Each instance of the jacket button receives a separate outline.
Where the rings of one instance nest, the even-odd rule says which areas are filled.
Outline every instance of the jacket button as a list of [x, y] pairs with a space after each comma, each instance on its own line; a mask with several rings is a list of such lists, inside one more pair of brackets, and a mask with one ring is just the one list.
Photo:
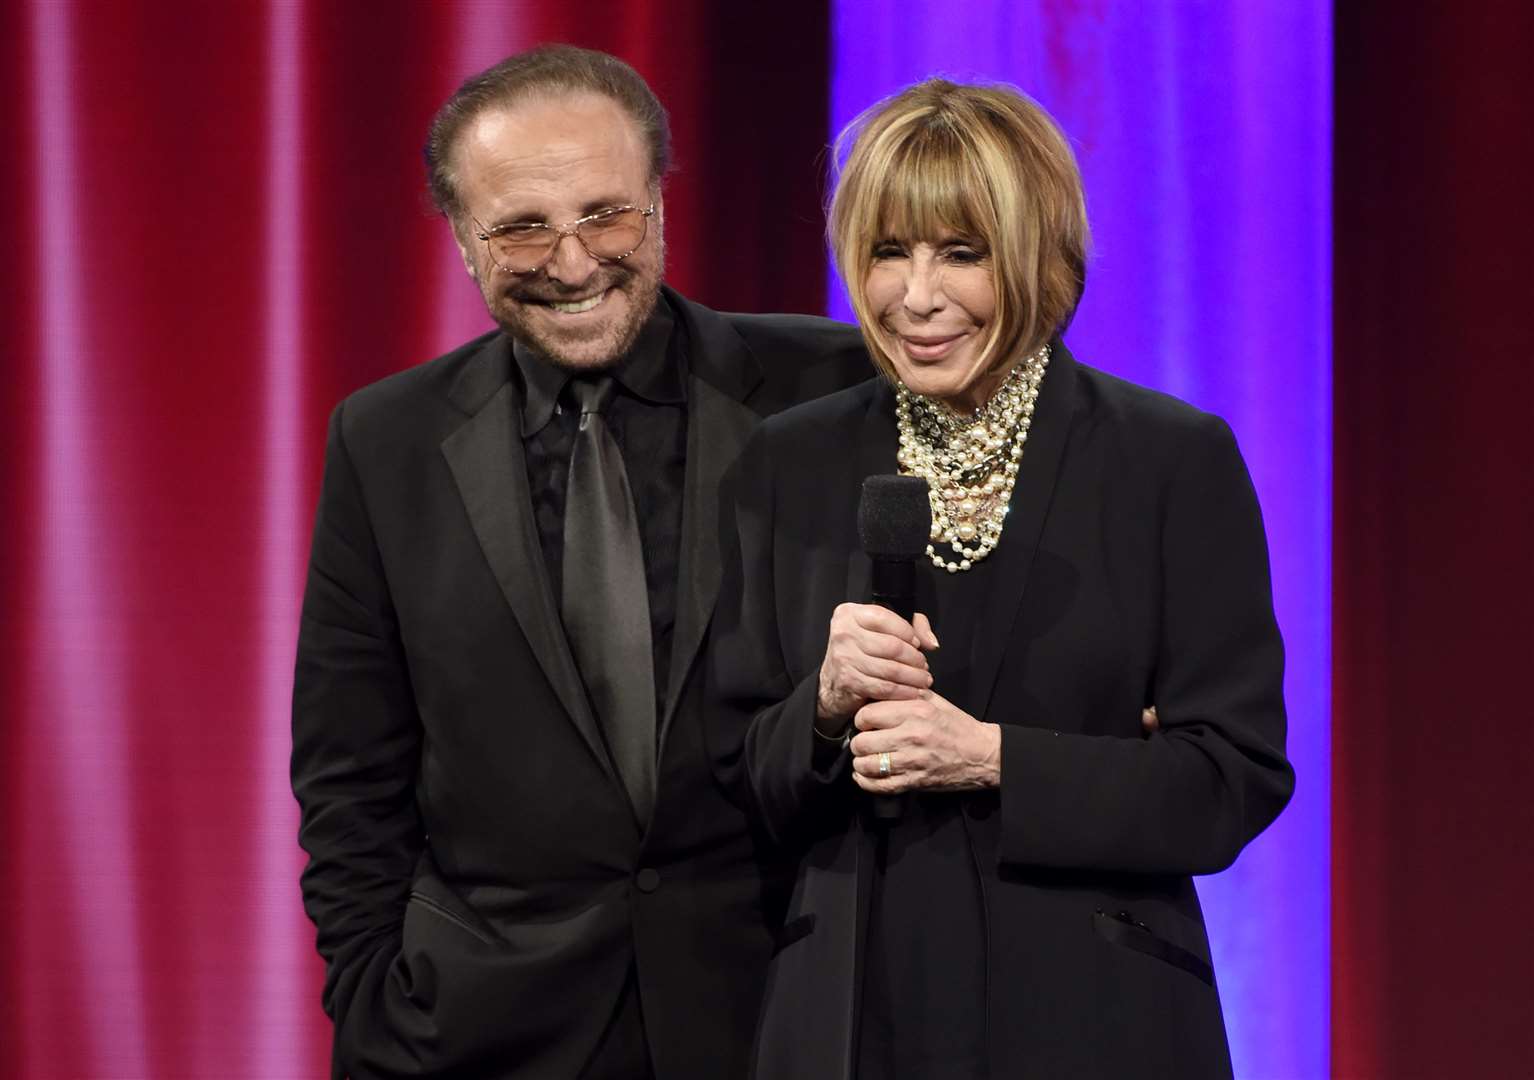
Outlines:
[[660, 881], [660, 876], [657, 870], [647, 867], [639, 870], [635, 878], [635, 882], [639, 890], [645, 893], [652, 893], [658, 888]]

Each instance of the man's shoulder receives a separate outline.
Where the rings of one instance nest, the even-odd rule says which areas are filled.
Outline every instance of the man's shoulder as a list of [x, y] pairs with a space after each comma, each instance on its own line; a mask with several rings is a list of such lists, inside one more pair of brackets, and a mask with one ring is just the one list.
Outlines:
[[796, 403], [825, 395], [864, 380], [873, 372], [858, 328], [824, 317], [799, 314], [752, 314], [715, 311], [693, 304], [693, 319], [703, 318], [728, 328], [726, 335], [706, 334], [703, 340], [729, 348], [743, 348], [761, 381], [747, 399], [750, 406], [765, 416]]
[[763, 437], [776, 453], [814, 458], [826, 455], [835, 456], [846, 452], [849, 434], [858, 431], [879, 396], [888, 392], [888, 385], [880, 375], [867, 373], [860, 382], [787, 408], [763, 421]]
[[861, 334], [856, 326], [821, 316], [798, 314], [761, 314], [720, 312], [720, 316], [728, 321], [752, 350], [760, 356], [766, 357], [781, 354], [797, 356], [831, 357], [852, 355], [866, 364], [866, 355]]
[[438, 409], [451, 409], [451, 401], [468, 368], [484, 362], [483, 353], [498, 347], [502, 334], [494, 329], [444, 354], [381, 378], [350, 393], [340, 404], [348, 426], [392, 426], [429, 416]]

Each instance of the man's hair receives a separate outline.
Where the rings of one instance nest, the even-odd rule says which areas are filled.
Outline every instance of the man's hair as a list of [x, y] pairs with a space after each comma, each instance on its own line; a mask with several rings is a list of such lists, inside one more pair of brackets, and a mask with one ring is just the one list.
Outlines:
[[616, 103], [633, 119], [649, 150], [649, 181], [653, 188], [667, 172], [672, 161], [668, 114], [650, 88], [632, 67], [610, 54], [563, 44], [548, 44], [518, 53], [467, 79], [433, 117], [424, 151], [430, 193], [435, 207], [453, 221], [463, 210], [458, 194], [454, 163], [455, 147], [465, 128], [486, 111], [509, 108], [528, 100], [585, 93], [606, 97]]
[[829, 244], [876, 365], [893, 380], [896, 371], [877, 334], [878, 316], [867, 304], [864, 283], [880, 240], [934, 241], [949, 231], [972, 238], [991, 253], [997, 315], [983, 348], [983, 366], [988, 371], [1030, 355], [1070, 321], [1084, 288], [1088, 232], [1082, 184], [1073, 153], [1061, 130], [1041, 106], [1011, 86], [961, 84], [934, 78], [914, 85], [866, 109], [837, 139], [835, 159], [843, 161], [827, 213]]

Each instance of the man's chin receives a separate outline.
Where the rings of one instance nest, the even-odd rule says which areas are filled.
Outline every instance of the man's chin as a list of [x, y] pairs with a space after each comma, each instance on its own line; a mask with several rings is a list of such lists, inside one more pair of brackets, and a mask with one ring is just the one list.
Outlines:
[[545, 311], [518, 311], [504, 313], [497, 321], [504, 331], [551, 362], [563, 368], [580, 371], [599, 371], [614, 366], [629, 352], [653, 310], [654, 300], [640, 311], [632, 308], [609, 321], [583, 330], [560, 330], [556, 317]]

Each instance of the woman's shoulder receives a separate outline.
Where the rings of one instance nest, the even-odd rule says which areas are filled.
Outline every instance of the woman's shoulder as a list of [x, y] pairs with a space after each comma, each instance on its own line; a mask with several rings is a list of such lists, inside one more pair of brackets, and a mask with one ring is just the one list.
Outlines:
[[1164, 430], [1179, 429], [1202, 429], [1221, 422], [1218, 417], [1172, 394], [1135, 383], [1077, 360], [1075, 364], [1083, 398], [1089, 412], [1101, 419]]
[[1077, 422], [1073, 426], [1073, 439], [1091, 455], [1116, 462], [1122, 469], [1159, 491], [1162, 482], [1184, 471], [1192, 463], [1235, 470], [1243, 459], [1236, 438], [1225, 420], [1173, 395], [1138, 384], [1073, 359], [1076, 377]]
[[1226, 420], [1169, 393], [1141, 385], [1073, 359], [1078, 382], [1079, 402], [1093, 430], [1115, 435], [1115, 440], [1138, 453], [1143, 450], [1156, 458], [1169, 457], [1175, 459], [1186, 453], [1218, 444], [1234, 444], [1234, 439]]

